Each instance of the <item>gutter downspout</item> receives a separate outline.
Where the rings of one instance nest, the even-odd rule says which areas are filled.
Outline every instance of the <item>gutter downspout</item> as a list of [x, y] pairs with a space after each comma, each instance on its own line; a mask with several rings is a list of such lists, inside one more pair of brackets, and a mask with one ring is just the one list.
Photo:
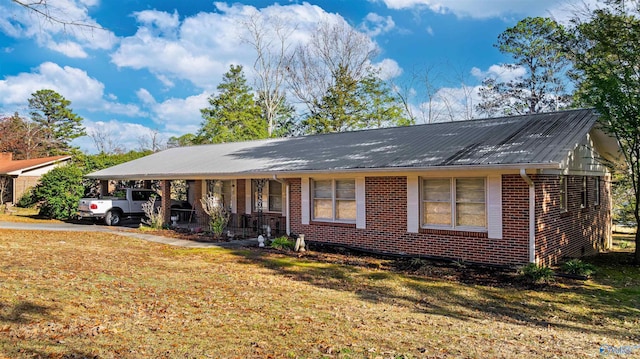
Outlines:
[[281, 179], [277, 178], [277, 175], [273, 174], [273, 180], [285, 185], [285, 198], [286, 196], [284, 203], [286, 207], [285, 206], [286, 226], [286, 235], [290, 235], [291, 232], [290, 227], [290, 207], [289, 203], [290, 199], [290, 188], [289, 183]]
[[536, 263], [536, 249], [535, 226], [535, 185], [532, 179], [526, 174], [526, 170], [522, 167], [520, 170], [520, 175], [524, 181], [528, 184], [529, 190], [529, 263]]

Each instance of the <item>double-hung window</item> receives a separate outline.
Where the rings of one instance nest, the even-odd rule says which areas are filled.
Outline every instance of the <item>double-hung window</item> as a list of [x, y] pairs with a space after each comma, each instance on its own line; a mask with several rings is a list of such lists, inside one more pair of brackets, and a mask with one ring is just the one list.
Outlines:
[[356, 200], [355, 179], [329, 179], [327, 180], [313, 180], [311, 193], [312, 195], [312, 219], [319, 221], [341, 222], [352, 223], [356, 221]]
[[487, 228], [486, 189], [486, 183], [485, 178], [428, 178], [422, 180], [422, 226], [429, 227], [483, 229]]

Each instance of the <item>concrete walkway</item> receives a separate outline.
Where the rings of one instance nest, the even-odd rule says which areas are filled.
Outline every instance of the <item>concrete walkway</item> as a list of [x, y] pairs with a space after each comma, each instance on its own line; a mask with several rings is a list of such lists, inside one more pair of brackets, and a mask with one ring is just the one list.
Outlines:
[[132, 229], [138, 227], [139, 223], [134, 223], [124, 222], [122, 227], [111, 227], [103, 225], [87, 223], [33, 223], [11, 222], [0, 222], [0, 230], [4, 229], [25, 230], [54, 231], [104, 232], [111, 233], [123, 236], [159, 243], [175, 246], [190, 248], [238, 248], [257, 245], [257, 239], [234, 240], [229, 242], [219, 242], [213, 243], [193, 241], [147, 234]]

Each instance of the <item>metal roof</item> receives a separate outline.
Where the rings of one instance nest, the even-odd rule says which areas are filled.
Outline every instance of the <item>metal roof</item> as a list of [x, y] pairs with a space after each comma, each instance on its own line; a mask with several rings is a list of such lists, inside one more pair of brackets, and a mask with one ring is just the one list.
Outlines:
[[177, 179], [256, 174], [290, 174], [316, 172], [345, 172], [363, 170], [411, 170], [456, 167], [491, 167], [520, 166], [528, 168], [558, 168], [562, 160], [581, 143], [596, 123], [597, 115], [592, 109], [582, 109], [529, 115], [409, 126], [265, 140], [171, 148], [142, 158], [89, 174], [87, 177], [99, 179]]

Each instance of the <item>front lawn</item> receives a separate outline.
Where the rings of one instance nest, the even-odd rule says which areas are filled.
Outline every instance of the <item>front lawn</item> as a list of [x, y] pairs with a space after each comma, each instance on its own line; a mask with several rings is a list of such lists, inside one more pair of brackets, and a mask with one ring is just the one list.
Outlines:
[[[562, 281], [550, 286], [530, 289], [516, 285], [482, 285], [450, 276], [451, 269], [427, 270], [411, 274], [382, 270], [370, 261], [363, 265], [346, 261], [318, 261], [313, 255], [298, 257], [268, 250], [181, 249], [105, 233], [15, 231], [0, 229], [0, 357], [19, 358], [47, 357], [62, 358], [221, 358], [553, 358], [598, 357], [617, 349], [635, 350], [640, 341], [640, 269], [629, 265], [613, 265], [610, 260], [595, 260], [600, 270], [591, 281]], [[629, 253], [614, 253], [615, 260], [627, 260]]]

